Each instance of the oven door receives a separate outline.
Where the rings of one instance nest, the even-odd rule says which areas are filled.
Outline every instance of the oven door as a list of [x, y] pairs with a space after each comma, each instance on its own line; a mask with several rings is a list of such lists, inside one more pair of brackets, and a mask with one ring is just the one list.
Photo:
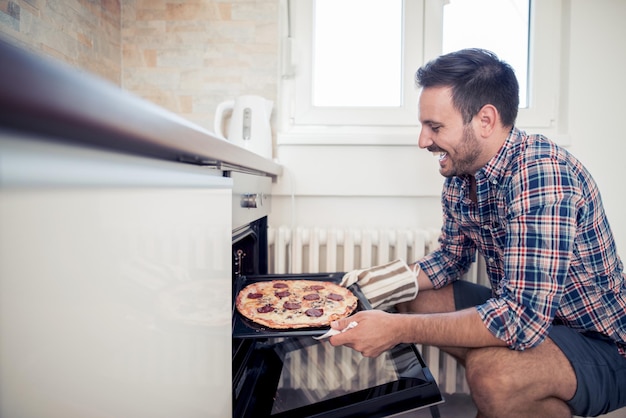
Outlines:
[[[247, 330], [238, 313], [233, 312], [233, 345], [235, 352], [233, 364], [234, 417], [384, 417], [419, 408], [432, 407], [443, 402], [438, 386], [414, 344], [401, 344], [375, 358], [364, 357], [358, 352], [346, 347], [334, 347], [324, 340], [319, 341], [311, 337], [326, 331], [297, 331]], [[268, 275], [248, 277], [239, 277], [237, 281], [280, 279], [311, 279], [338, 282], [344, 273], [324, 274]], [[367, 300], [360, 297], [359, 309], [372, 309]], [[354, 292], [359, 293], [358, 287]]]

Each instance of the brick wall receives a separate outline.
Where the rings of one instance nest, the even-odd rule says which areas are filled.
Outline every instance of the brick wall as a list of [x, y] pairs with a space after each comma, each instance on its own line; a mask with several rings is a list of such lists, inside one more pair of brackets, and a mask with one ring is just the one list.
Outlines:
[[279, 0], [251, 0], [229, 1], [203, 0], [125, 0], [122, 6], [122, 84], [124, 88], [150, 100], [210, 130], [213, 128], [213, 114], [218, 103], [241, 94], [257, 94], [272, 100], [276, 100], [278, 80], [278, 6]]
[[256, 94], [275, 100], [277, 95], [278, 75], [278, 0], [0, 0], [0, 35], [30, 50], [46, 54], [103, 77], [128, 90], [211, 130], [213, 126], [213, 114], [218, 103], [241, 94]]
[[74, 66], [96, 74], [118, 85], [121, 83], [121, 67], [120, 0], [0, 0], [0, 36], [29, 50], [59, 59]]

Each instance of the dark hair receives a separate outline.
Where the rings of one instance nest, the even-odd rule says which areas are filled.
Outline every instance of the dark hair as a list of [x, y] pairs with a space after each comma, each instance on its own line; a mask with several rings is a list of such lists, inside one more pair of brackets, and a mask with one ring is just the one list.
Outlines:
[[427, 63], [416, 71], [415, 80], [417, 85], [424, 88], [448, 86], [452, 88], [452, 101], [455, 108], [460, 111], [465, 125], [469, 123], [482, 107], [487, 104], [492, 104], [499, 112], [504, 126], [513, 126], [517, 116], [519, 101], [519, 86], [512, 67], [504, 61], [499, 60], [495, 54], [489, 51], [481, 49], [465, 49], [441, 56]]

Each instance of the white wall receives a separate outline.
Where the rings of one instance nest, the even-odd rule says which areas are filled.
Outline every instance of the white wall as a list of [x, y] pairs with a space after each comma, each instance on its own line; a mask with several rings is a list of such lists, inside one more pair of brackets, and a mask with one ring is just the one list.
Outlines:
[[[438, 227], [441, 222], [439, 195], [442, 179], [438, 173], [436, 161], [429, 153], [414, 146], [318, 146], [278, 145], [276, 156], [285, 169], [285, 174], [274, 187], [275, 196], [270, 224], [285, 225], [359, 227]], [[626, 14], [626, 0], [564, 0], [564, 65], [562, 82], [568, 87], [563, 99], [564, 134], [569, 136], [569, 149], [585, 163], [598, 181], [619, 247], [626, 252], [626, 220], [620, 215], [625, 198], [618, 175], [626, 149], [626, 134], [620, 123], [625, 109], [626, 83], [622, 77], [626, 62], [626, 52], [621, 44], [626, 37], [626, 27], [622, 22]]]
[[[417, 145], [385, 147], [377, 146], [282, 146], [278, 147], [278, 158], [285, 166], [285, 174], [278, 182], [274, 190], [275, 195], [270, 223], [274, 225], [280, 224], [310, 226], [373, 227], [431, 227], [440, 225], [439, 195], [443, 179], [438, 173], [436, 160], [430, 153], [420, 150]], [[295, 200], [295, 209], [291, 206]]]
[[585, 163], [598, 182], [609, 218], [621, 253], [622, 259], [626, 260], [626, 218], [623, 211], [626, 201], [623, 183], [624, 156], [626, 155], [626, 132], [623, 125], [625, 116], [626, 81], [623, 76], [626, 66], [626, 50], [623, 45], [626, 34], [626, 26], [622, 23], [626, 15], [626, 2], [622, 0], [603, 0], [599, 1], [571, 0], [571, 11], [569, 77], [569, 130], [572, 144], [570, 150]]

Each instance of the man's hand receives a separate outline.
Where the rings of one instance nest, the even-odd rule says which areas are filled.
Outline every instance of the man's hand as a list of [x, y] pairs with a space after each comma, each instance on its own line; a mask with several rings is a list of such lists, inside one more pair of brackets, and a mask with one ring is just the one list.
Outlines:
[[378, 310], [368, 310], [359, 312], [352, 316], [334, 322], [330, 325], [333, 329], [342, 330], [347, 327], [350, 322], [356, 321], [359, 325], [340, 334], [332, 336], [329, 340], [333, 346], [344, 345], [362, 353], [366, 357], [377, 357], [385, 351], [393, 347], [402, 342], [402, 338], [400, 334], [401, 325], [401, 320], [397, 315]]

